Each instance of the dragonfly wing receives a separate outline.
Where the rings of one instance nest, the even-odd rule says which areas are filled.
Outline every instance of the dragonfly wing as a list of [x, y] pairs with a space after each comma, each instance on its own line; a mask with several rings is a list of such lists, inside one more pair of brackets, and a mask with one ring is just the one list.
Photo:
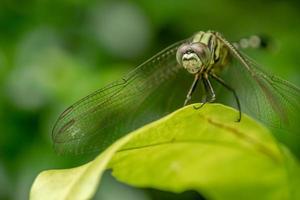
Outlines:
[[[186, 93], [181, 91], [187, 91], [192, 77], [188, 76], [187, 72], [178, 65], [176, 61], [176, 54], [177, 48], [185, 41], [181, 41], [167, 48], [136, 68], [121, 79], [95, 92], [72, 105], [61, 114], [56, 123], [53, 129], [52, 135], [55, 149], [60, 153], [65, 153], [77, 154], [89, 152], [102, 151], [117, 139], [129, 132], [166, 114], [182, 106]], [[177, 98], [181, 95], [181, 98]]]
[[245, 54], [238, 50], [230, 43], [219, 34], [219, 37], [229, 49], [233, 57], [232, 66], [229, 67], [227, 72], [228, 76], [226, 81], [229, 82], [236, 91], [242, 103], [242, 110], [263, 122], [271, 127], [277, 128], [293, 132], [297, 132], [297, 126], [299, 125], [300, 101], [300, 89], [296, 86], [289, 82], [264, 71], [261, 67]]

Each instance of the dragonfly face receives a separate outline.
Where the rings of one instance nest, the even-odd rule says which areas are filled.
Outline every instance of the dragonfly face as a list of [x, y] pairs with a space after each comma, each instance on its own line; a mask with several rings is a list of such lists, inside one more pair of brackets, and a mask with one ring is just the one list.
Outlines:
[[211, 57], [211, 53], [207, 45], [204, 44], [200, 42], [195, 42], [197, 43], [185, 43], [180, 46], [177, 51], [176, 57], [179, 64], [186, 69], [189, 73], [194, 74], [195, 74], [201, 71], [209, 64], [209, 61]]

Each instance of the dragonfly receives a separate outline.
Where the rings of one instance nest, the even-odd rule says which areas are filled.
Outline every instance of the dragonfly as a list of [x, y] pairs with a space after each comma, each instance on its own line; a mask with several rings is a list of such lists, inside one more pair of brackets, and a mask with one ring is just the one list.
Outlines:
[[[300, 110], [299, 100], [300, 94], [300, 88], [285, 80], [264, 71], [261, 66], [244, 53], [243, 49], [249, 46], [257, 47], [263, 44], [257, 36], [248, 40], [244, 39], [239, 42], [229, 42], [221, 33], [213, 31], [199, 31], [192, 36], [169, 46], [140, 65], [123, 77], [100, 89], [78, 101], [66, 109], [58, 118], [53, 128], [52, 135], [55, 150], [62, 154], [79, 154], [91, 152], [101, 152], [119, 138], [132, 131], [167, 114], [191, 103], [202, 102], [199, 106], [194, 106], [195, 111], [207, 103], [214, 102], [227, 94], [231, 95], [239, 114], [234, 121], [242, 121], [242, 110], [261, 121], [280, 129], [289, 129], [297, 126], [298, 121], [296, 115]], [[214, 90], [218, 85], [226, 91]]]

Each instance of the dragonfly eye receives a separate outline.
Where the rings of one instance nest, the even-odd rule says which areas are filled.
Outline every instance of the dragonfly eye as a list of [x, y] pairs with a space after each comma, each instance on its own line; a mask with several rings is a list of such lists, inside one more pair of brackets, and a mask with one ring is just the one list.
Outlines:
[[205, 44], [201, 43], [197, 42], [199, 43], [183, 44], [178, 48], [176, 56], [177, 60], [177, 62], [191, 73], [194, 74], [200, 71], [203, 66], [207, 66], [209, 63], [210, 52], [208, 48]]

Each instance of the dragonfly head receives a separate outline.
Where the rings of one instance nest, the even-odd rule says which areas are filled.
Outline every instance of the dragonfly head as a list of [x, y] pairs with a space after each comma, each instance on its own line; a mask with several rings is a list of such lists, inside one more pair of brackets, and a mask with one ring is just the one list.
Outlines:
[[198, 42], [194, 43], [185, 43], [180, 46], [177, 51], [176, 58], [177, 58], [177, 62], [182, 66], [190, 73], [194, 74], [198, 73], [201, 69], [209, 64], [210, 52], [208, 46], [202, 43]]

